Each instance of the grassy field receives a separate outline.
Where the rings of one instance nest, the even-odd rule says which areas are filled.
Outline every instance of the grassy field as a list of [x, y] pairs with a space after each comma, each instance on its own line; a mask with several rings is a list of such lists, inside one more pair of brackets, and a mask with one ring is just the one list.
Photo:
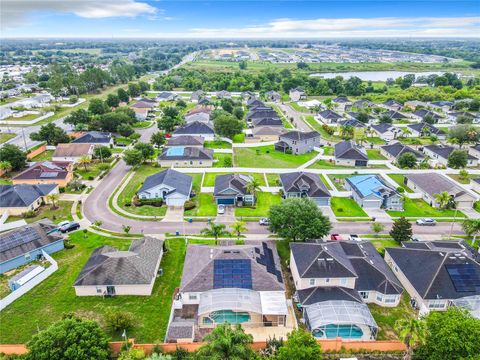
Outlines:
[[217, 206], [214, 200], [213, 194], [209, 193], [197, 193], [197, 195], [194, 199], [198, 205], [194, 209], [188, 210], [184, 212], [184, 217], [193, 216], [207, 216], [211, 217], [216, 216], [217, 212]]
[[205, 148], [216, 149], [230, 149], [232, 148], [232, 144], [226, 141], [219, 140], [216, 140], [212, 141], [205, 141], [204, 146]]
[[348, 166], [336, 165], [334, 161], [320, 159], [313, 164], [308, 167], [308, 168], [315, 169], [352, 169], [355, 167]]
[[240, 167], [265, 168], [292, 168], [297, 167], [310, 160], [318, 153], [312, 152], [300, 155], [286, 154], [275, 150], [273, 145], [265, 146], [250, 148], [234, 148], [234, 165]]
[[386, 160], [386, 157], [385, 157], [381, 154], [379, 150], [375, 149], [371, 149], [367, 150], [368, 159], [371, 160]]
[[[35, 216], [30, 218], [25, 218], [26, 223], [31, 223], [45, 218], [49, 218], [51, 220], [55, 223], [58, 223], [65, 220], [73, 220], [71, 213], [72, 202], [68, 201], [58, 201], [57, 204], [58, 208], [54, 209], [53, 210], [49, 204], [41, 206], [37, 211]], [[11, 216], [8, 218], [8, 222], [16, 221], [24, 218], [17, 216]]]
[[86, 170], [83, 165], [79, 164], [75, 170], [75, 174], [79, 175], [83, 180], [92, 180], [96, 178], [102, 171], [100, 168], [100, 163], [92, 163], [88, 165], [87, 164]]
[[16, 134], [12, 133], [0, 133], [0, 144], [2, 144], [16, 137]]
[[320, 123], [318, 123], [312, 115], [308, 115], [304, 117], [305, 122], [311, 126], [314, 130], [320, 133], [322, 139], [329, 141], [338, 142], [343, 140], [338, 136], [327, 133]]
[[[228, 173], [215, 173], [207, 172], [209, 173], [205, 173], [203, 185], [205, 187], [213, 187], [215, 184], [215, 180], [216, 176], [224, 174], [230, 174]], [[242, 174], [251, 176], [256, 179], [257, 179], [260, 184], [260, 186], [266, 186], [265, 180], [263, 174], [264, 173], [242, 173]], [[275, 175], [277, 174], [272, 174]]]
[[415, 192], [414, 191], [404, 184], [404, 182], [405, 176], [402, 174], [387, 174], [387, 176], [388, 176], [392, 179], [400, 186], [404, 188], [406, 192], [411, 193]]
[[255, 207], [247, 207], [247, 206], [235, 208], [235, 216], [268, 216], [268, 211], [269, 213], [270, 206], [281, 203], [281, 199], [280, 195], [276, 194], [269, 193], [263, 192], [258, 192], [256, 195], [257, 198]]
[[[388, 214], [393, 217], [402, 217], [400, 216], [409, 217], [455, 217], [455, 210], [443, 210], [434, 208], [428, 204], [422, 199], [412, 199], [406, 198], [404, 201], [404, 211], [387, 211]], [[461, 211], [457, 211], [457, 217], [466, 217]]]
[[54, 152], [53, 150], [47, 150], [42, 153], [34, 157], [31, 161], [36, 162], [47, 161], [52, 160], [52, 156]]
[[4, 120], [7, 121], [13, 121], [11, 122], [18, 121], [30, 121], [35, 119], [41, 116], [41, 114], [37, 113], [33, 114], [29, 114], [21, 117], [9, 117]]
[[225, 165], [225, 159], [229, 159], [228, 158], [232, 160], [232, 154], [226, 153], [214, 153], [213, 155], [215, 162], [213, 163], [213, 167], [221, 167], [219, 168], [228, 167], [226, 166]]
[[[105, 313], [109, 310], [119, 310], [131, 313], [136, 321], [134, 328], [129, 331], [128, 335], [141, 342], [156, 343], [162, 342], [165, 334], [171, 307], [172, 296], [175, 288], [179, 285], [181, 276], [185, 252], [185, 244], [183, 240], [170, 239], [165, 242], [168, 250], [164, 253], [161, 263], [163, 275], [157, 278], [151, 296], [119, 296], [111, 298], [93, 297], [77, 297], [72, 286], [80, 271], [95, 248], [104, 245], [111, 245], [123, 250], [128, 249], [131, 240], [113, 239], [90, 233], [85, 239], [82, 232], [78, 232], [70, 235], [71, 242], [76, 246], [72, 249], [62, 251], [53, 255], [59, 265], [59, 269], [42, 283], [16, 301], [0, 313], [0, 322], [4, 331], [0, 331], [0, 343], [23, 343], [29, 340], [32, 335], [56, 321], [61, 319], [64, 314], [71, 313], [99, 321], [100, 325], [105, 327]], [[108, 333], [115, 340], [121, 340], [121, 333]]]
[[336, 216], [343, 217], [369, 217], [365, 212], [353, 199], [341, 197], [331, 197], [331, 206], [332, 210]]

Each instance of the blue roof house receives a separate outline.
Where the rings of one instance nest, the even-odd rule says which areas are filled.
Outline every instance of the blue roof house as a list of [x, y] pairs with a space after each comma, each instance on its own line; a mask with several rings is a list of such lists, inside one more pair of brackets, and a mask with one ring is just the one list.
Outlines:
[[378, 175], [360, 175], [356, 176], [353, 176], [346, 179], [345, 188], [352, 192], [352, 197], [362, 208], [373, 209], [382, 209], [399, 211], [403, 211], [403, 202], [401, 196], [394, 188], [389, 185]]

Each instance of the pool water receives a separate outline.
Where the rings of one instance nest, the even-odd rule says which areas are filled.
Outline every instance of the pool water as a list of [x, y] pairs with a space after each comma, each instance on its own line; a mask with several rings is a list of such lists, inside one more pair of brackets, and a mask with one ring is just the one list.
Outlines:
[[216, 322], [217, 323], [223, 323], [227, 322], [231, 324], [239, 324], [250, 321], [250, 316], [248, 313], [244, 312], [236, 312], [229, 310], [222, 310], [224, 311], [219, 311], [211, 313], [210, 318]]
[[346, 339], [357, 339], [363, 337], [363, 332], [358, 326], [354, 325], [339, 325], [329, 324], [313, 331], [313, 335], [318, 338], [322, 338], [326, 337], [328, 339], [339, 337]]

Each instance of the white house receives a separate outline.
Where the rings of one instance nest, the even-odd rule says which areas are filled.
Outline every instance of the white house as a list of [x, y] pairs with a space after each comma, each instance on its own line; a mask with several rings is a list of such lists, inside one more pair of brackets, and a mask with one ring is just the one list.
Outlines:
[[186, 201], [190, 198], [192, 187], [192, 177], [188, 175], [179, 172], [172, 169], [168, 169], [150, 176], [146, 178], [141, 188], [137, 194], [139, 199], [162, 199], [169, 206], [183, 206]]

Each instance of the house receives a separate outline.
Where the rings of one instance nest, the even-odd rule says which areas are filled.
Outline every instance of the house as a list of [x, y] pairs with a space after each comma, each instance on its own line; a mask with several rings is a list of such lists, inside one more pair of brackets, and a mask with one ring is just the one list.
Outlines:
[[[255, 142], [265, 142], [276, 141], [280, 135], [284, 134], [287, 130], [281, 126], [277, 126], [275, 125], [273, 126], [255, 126], [252, 131], [253, 139], [254, 137]], [[262, 122], [261, 120], [260, 123]]]
[[480, 144], [476, 144], [470, 147], [469, 146], [468, 152], [474, 156], [478, 158], [480, 158]]
[[320, 178], [319, 175], [305, 172], [293, 172], [289, 173], [284, 173], [280, 174], [280, 178], [283, 194], [285, 198], [295, 198], [299, 197], [302, 198], [306, 197], [312, 200], [320, 206], [329, 206], [331, 196], [327, 188]]
[[345, 189], [352, 192], [352, 197], [362, 208], [373, 209], [382, 209], [398, 211], [403, 211], [403, 205], [402, 196], [393, 187], [389, 185], [382, 179], [380, 175], [359, 175], [346, 178]]
[[388, 145], [381, 146], [380, 149], [381, 154], [387, 158], [393, 160], [398, 160], [401, 155], [408, 153], [412, 153], [417, 159], [417, 161], [422, 161], [424, 158], [423, 154], [415, 150], [410, 147], [399, 142], [395, 142]]
[[57, 227], [54, 223], [47, 219], [44, 219], [0, 234], [0, 274], [39, 259], [42, 257], [42, 251], [48, 254], [54, 253], [64, 249], [64, 240], [62, 234], [56, 231]]
[[318, 113], [318, 117], [325, 123], [327, 124], [336, 123], [343, 119], [343, 116], [342, 116], [335, 112], [331, 110], [323, 110]]
[[138, 199], [161, 199], [165, 202], [167, 206], [183, 206], [186, 201], [190, 198], [192, 187], [192, 177], [186, 174], [181, 173], [172, 169], [167, 169], [147, 177], [139, 191], [137, 193]]
[[411, 113], [411, 117], [414, 119], [421, 121], [423, 121], [426, 117], [430, 117], [434, 119], [435, 123], [437, 123], [441, 118], [442, 117], [438, 114], [429, 110], [424, 109], [420, 109]]
[[161, 92], [157, 95], [156, 100], [159, 101], [174, 101], [180, 98], [176, 93], [168, 92]]
[[307, 98], [307, 95], [305, 91], [301, 88], [294, 88], [289, 90], [289, 96], [292, 101], [306, 100], [305, 99]]
[[211, 112], [212, 111], [210, 108], [202, 107], [200, 108], [195, 108], [191, 110], [186, 114], [184, 118], [186, 123], [190, 123], [198, 121], [198, 122], [202, 122], [206, 123], [210, 122]]
[[198, 90], [193, 92], [192, 93], [190, 99], [192, 102], [196, 102], [198, 103], [205, 95], [205, 94], [202, 90]]
[[173, 132], [172, 137], [188, 135], [193, 136], [200, 136], [206, 140], [214, 140], [215, 133], [211, 125], [199, 121], [195, 121], [178, 128]]
[[480, 193], [480, 176], [479, 178], [475, 178], [471, 179], [471, 181], [472, 189], [475, 190], [475, 191]]
[[[247, 107], [251, 109], [255, 107], [265, 107], [266, 105], [260, 100], [255, 97], [249, 97], [246, 101], [246, 103]], [[267, 107], [270, 108], [272, 107]]]
[[404, 132], [399, 128], [395, 127], [390, 124], [386, 123], [381, 123], [379, 124], [371, 125], [371, 129], [373, 129], [378, 135], [381, 139], [387, 142], [388, 142], [395, 139], [399, 137]]
[[366, 151], [364, 147], [357, 144], [350, 140], [346, 140], [335, 144], [334, 157], [335, 155], [335, 164], [338, 165], [345, 166], [366, 167], [368, 164], [368, 156]]
[[362, 99], [363, 100], [358, 100], [353, 103], [352, 106], [353, 107], [358, 109], [362, 109], [374, 107], [375, 105], [374, 103], [368, 100]]
[[446, 132], [428, 123], [424, 122], [420, 122], [420, 123], [411, 124], [407, 125], [407, 127], [410, 131], [411, 132], [410, 137], [422, 137], [426, 136], [435, 135], [440, 140], [444, 140], [446, 137]]
[[55, 184], [61, 187], [66, 187], [73, 178], [73, 163], [71, 162], [45, 161], [36, 163], [19, 174], [12, 178], [13, 185], [24, 184], [28, 184], [32, 185], [39, 184]]
[[351, 108], [352, 104], [352, 103], [348, 98], [343, 96], [340, 96], [333, 99], [332, 102], [335, 106], [338, 109], [342, 111], [346, 111], [346, 110]]
[[456, 111], [454, 112], [450, 112], [447, 114], [447, 118], [452, 122], [454, 122], [456, 123], [458, 118], [462, 117], [470, 119], [473, 121], [476, 117], [477, 116], [469, 112], [461, 111]]
[[423, 199], [431, 206], [438, 208], [439, 204], [435, 198], [435, 195], [446, 192], [450, 195], [455, 202], [458, 209], [471, 209], [476, 200], [475, 196], [446, 177], [438, 173], [432, 173], [405, 174], [405, 185], [414, 191], [414, 192], [421, 193]]
[[424, 314], [430, 311], [443, 311], [452, 306], [464, 307], [468, 310], [474, 310], [478, 312], [478, 308], [469, 308], [469, 303], [480, 296], [480, 264], [476, 255], [460, 241], [424, 241], [422, 242], [403, 242], [402, 247], [390, 248], [385, 248], [385, 260], [410, 296], [414, 305], [420, 309], [420, 313]]
[[368, 242], [337, 241], [322, 243], [290, 243], [290, 267], [297, 296], [307, 326], [315, 337], [324, 339], [340, 337], [347, 339], [375, 340], [377, 331], [377, 326], [366, 304], [370, 303], [385, 307], [394, 307], [399, 304], [403, 290], [402, 286], [388, 266], [372, 244]]
[[138, 101], [130, 106], [130, 108], [135, 109], [143, 109], [152, 110], [155, 106], [155, 102], [148, 101], [144, 101], [140, 100], [142, 101]]
[[214, 196], [216, 204], [241, 206], [244, 204], [255, 204], [255, 199], [254, 195], [250, 194], [247, 188], [248, 183], [252, 180], [251, 176], [239, 174], [226, 174], [222, 175], [217, 175], [215, 179], [214, 192]]
[[183, 147], [179, 146], [177, 147], [169, 147], [160, 154], [157, 159], [159, 166], [164, 167], [212, 167], [214, 159], [213, 156], [213, 149], [205, 149], [197, 147]]
[[211, 101], [208, 97], [204, 97], [199, 100], [198, 100], [197, 104], [201, 106], [204, 106], [205, 107], [210, 105]]
[[317, 131], [303, 132], [293, 130], [279, 136], [279, 141], [275, 145], [275, 150], [285, 152], [289, 151], [293, 154], [297, 155], [302, 154], [313, 151], [316, 146], [317, 148], [320, 144], [320, 135]]
[[180, 136], [170, 137], [167, 142], [166, 147], [196, 147], [203, 148], [205, 140], [204, 138], [200, 136], [182, 135]]
[[52, 161], [62, 161], [77, 162], [80, 158], [85, 157], [91, 158], [93, 154], [94, 146], [93, 144], [83, 143], [63, 143], [57, 145], [55, 150], [52, 156]]
[[130, 108], [134, 111], [136, 119], [139, 121], [144, 121], [146, 120], [149, 113], [150, 109], [146, 108]]
[[273, 91], [269, 91], [265, 93], [265, 98], [266, 96], [267, 101], [276, 102], [280, 102], [282, 98], [280, 94], [277, 92]]
[[379, 114], [380, 117], [387, 117], [393, 121], [403, 120], [407, 119], [407, 117], [398, 111], [390, 110]]
[[155, 280], [157, 276], [163, 252], [163, 241], [161, 240], [149, 237], [145, 237], [141, 239], [133, 240], [129, 250], [123, 251], [111, 246], [105, 245], [95, 249], [90, 257], [80, 272], [73, 285], [77, 296], [111, 296], [132, 295], [147, 296], [151, 295]]
[[420, 107], [421, 108], [425, 108], [429, 105], [427, 103], [420, 101], [416, 100], [412, 100], [410, 101], [406, 101], [404, 104], [405, 107], [413, 111]]
[[216, 93], [217, 98], [222, 99], [227, 98], [225, 99], [230, 99], [231, 97], [231, 93], [225, 90], [221, 90]]
[[253, 110], [249, 111], [249, 112], [246, 116], [246, 121], [248, 122], [252, 122], [257, 119], [268, 118], [279, 118], [278, 115], [276, 111], [269, 107], [263, 107], [261, 108], [256, 108]]
[[283, 124], [282, 120], [278, 117], [264, 117], [262, 118], [256, 118], [252, 120], [251, 125], [254, 127], [266, 127], [264, 126], [273, 127], [279, 127], [283, 128]]
[[0, 185], [0, 215], [7, 213], [12, 216], [18, 216], [30, 211], [34, 211], [46, 202], [46, 196], [53, 194], [58, 194], [59, 190], [56, 184], [38, 184], [33, 185], [29, 184], [19, 184], [17, 185]]
[[345, 127], [350, 126], [356, 128], [366, 128], [366, 126], [363, 122], [359, 121], [354, 118], [352, 119], [350, 119], [339, 121], [338, 124], [340, 127]]
[[401, 110], [403, 106], [400, 102], [393, 100], [388, 100], [384, 102], [380, 105], [380, 106], [389, 110], [397, 111]]
[[[281, 271], [280, 263], [274, 242], [261, 242], [256, 244], [229, 246], [188, 245], [185, 258], [179, 291], [173, 302], [172, 318], [167, 331], [167, 342], [178, 342], [176, 334], [180, 333], [180, 339], [188, 338], [193, 332], [195, 341], [201, 341], [203, 336], [220, 324], [227, 322], [233, 325], [241, 324], [246, 333], [252, 333], [255, 341], [265, 340], [273, 335], [284, 336], [293, 329], [294, 323], [293, 313], [289, 310], [285, 296], [285, 287]], [[194, 328], [188, 331], [187, 326]], [[182, 328], [181, 332], [177, 327]]]
[[453, 108], [454, 103], [451, 101], [434, 101], [429, 103], [430, 106], [438, 111], [448, 112], [449, 111]]
[[[455, 150], [460, 150], [448, 145], [429, 145], [424, 147], [424, 153], [432, 159], [432, 164], [440, 164], [446, 166], [448, 165], [448, 158], [451, 153]], [[478, 158], [468, 153], [467, 154], [467, 167], [476, 167], [478, 164]]]
[[90, 131], [83, 134], [72, 141], [72, 143], [80, 143], [97, 145], [106, 146], [113, 146], [114, 143], [112, 135], [110, 132], [92, 131]]

